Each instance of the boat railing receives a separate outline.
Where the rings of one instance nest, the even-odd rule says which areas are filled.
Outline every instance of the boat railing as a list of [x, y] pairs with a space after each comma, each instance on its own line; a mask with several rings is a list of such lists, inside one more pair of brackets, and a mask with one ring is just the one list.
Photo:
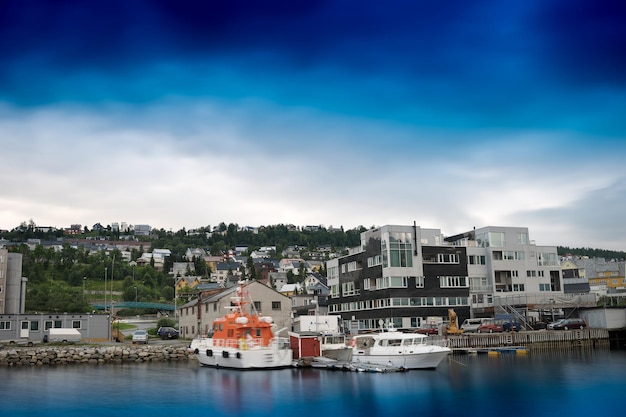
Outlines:
[[290, 342], [288, 338], [280, 337], [275, 337], [270, 341], [270, 345], [278, 349], [289, 349], [290, 347]]

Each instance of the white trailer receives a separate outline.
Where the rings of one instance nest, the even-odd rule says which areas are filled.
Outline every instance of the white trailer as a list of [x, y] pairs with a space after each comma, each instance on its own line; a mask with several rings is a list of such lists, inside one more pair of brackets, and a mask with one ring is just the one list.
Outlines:
[[80, 332], [76, 329], [70, 328], [49, 328], [49, 342], [80, 342], [82, 337]]

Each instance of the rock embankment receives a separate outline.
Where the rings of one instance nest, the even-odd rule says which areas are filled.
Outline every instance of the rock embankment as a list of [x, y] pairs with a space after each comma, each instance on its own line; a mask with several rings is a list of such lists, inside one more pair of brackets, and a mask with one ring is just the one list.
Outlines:
[[0, 367], [35, 366], [45, 366], [87, 364], [91, 365], [110, 364], [184, 361], [195, 360], [195, 355], [189, 353], [186, 346], [149, 346], [121, 345], [119, 346], [68, 346], [25, 348], [16, 348], [0, 350]]

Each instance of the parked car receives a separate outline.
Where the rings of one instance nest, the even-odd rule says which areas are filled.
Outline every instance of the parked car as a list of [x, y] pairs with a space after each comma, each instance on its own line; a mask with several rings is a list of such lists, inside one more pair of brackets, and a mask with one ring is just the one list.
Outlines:
[[565, 319], [560, 319], [558, 320], [548, 324], [547, 327], [548, 330], [553, 330], [554, 328], [554, 326], [558, 326], [561, 323], [565, 321]]
[[427, 325], [427, 326], [420, 328], [416, 329], [414, 332], [416, 333], [430, 335], [438, 335], [439, 333], [439, 329], [437, 325]]
[[163, 339], [163, 340], [170, 339], [175, 339], [179, 337], [179, 331], [176, 329], [172, 327], [160, 327], [157, 332], [157, 335]]
[[522, 324], [518, 322], [504, 322], [502, 325], [504, 331], [508, 332], [512, 331], [519, 332], [522, 328]]
[[468, 333], [477, 332], [479, 327], [483, 324], [486, 323], [492, 322], [493, 319], [487, 318], [470, 318], [470, 319], [463, 320], [465, 321], [461, 324], [461, 329], [465, 332], [463, 333]]
[[552, 329], [557, 330], [582, 329], [586, 327], [586, 323], [582, 319], [576, 318], [572, 318], [563, 320], [559, 323], [555, 323]]
[[503, 327], [500, 323], [492, 322], [486, 322], [479, 326], [477, 330], [478, 333], [486, 333], [503, 332]]
[[148, 344], [148, 340], [149, 338], [148, 333], [144, 330], [137, 330], [133, 333], [132, 338], [132, 342], [133, 344], [137, 343], [141, 343]]

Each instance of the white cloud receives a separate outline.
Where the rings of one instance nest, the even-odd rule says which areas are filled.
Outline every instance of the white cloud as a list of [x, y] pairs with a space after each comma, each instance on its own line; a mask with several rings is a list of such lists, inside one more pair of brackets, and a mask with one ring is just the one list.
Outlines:
[[285, 109], [263, 102], [228, 103], [220, 102], [188, 103], [174, 100], [143, 107], [111, 106], [92, 109], [69, 106], [28, 110], [0, 107], [0, 222], [0, 228], [11, 228], [31, 218], [38, 224], [66, 227], [73, 223], [88, 225], [114, 222], [143, 223], [174, 230], [224, 222], [250, 226], [281, 223], [334, 225], [346, 227], [418, 223], [421, 227], [438, 228], [449, 235], [488, 225], [527, 226], [538, 244], [625, 249], [620, 240], [624, 233], [619, 207], [624, 207], [624, 170], [615, 148], [587, 160], [588, 149], [562, 146], [568, 139], [563, 135], [540, 133], [522, 135], [503, 132], [435, 132], [405, 126], [326, 115], [306, 109]]

